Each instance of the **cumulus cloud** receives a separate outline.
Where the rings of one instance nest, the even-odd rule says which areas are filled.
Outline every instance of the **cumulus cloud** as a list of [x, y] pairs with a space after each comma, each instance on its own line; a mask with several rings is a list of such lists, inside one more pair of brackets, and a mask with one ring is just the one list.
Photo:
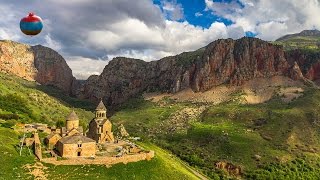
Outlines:
[[175, 20], [173, 21], [180, 20], [184, 19], [184, 10], [181, 4], [177, 3], [177, 1], [176, 0], [170, 1], [164, 0], [166, 1], [162, 1], [162, 8], [165, 13], [170, 20]]
[[205, 0], [207, 10], [211, 10], [214, 14], [230, 20], [234, 23], [234, 26], [242, 27], [245, 31], [249, 31], [257, 33], [259, 38], [267, 40], [274, 40], [285, 34], [298, 32], [307, 29], [313, 29], [315, 28], [320, 29], [320, 22], [315, 17], [320, 17], [320, 5], [319, 0], [245, 0], [235, 1], [237, 0], [217, 2], [210, 0]]
[[71, 56], [66, 58], [68, 59], [67, 63], [72, 70], [74, 76], [78, 78], [76, 79], [86, 79], [91, 75], [98, 75], [102, 72], [104, 68], [108, 63], [108, 61], [98, 60], [96, 59], [86, 58], [79, 56]]

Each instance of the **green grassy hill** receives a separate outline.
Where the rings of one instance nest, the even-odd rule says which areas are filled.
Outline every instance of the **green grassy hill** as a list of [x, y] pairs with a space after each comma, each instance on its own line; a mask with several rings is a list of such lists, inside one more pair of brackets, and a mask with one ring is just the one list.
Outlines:
[[280, 38], [274, 42], [272, 43], [276, 44], [281, 45], [283, 46], [285, 50], [302, 49], [315, 50], [319, 50], [320, 44], [320, 31], [314, 30], [305, 30], [307, 31], [303, 31], [300, 33], [288, 35], [285, 36]]
[[[26, 166], [34, 166], [37, 162], [34, 155], [26, 148], [23, 149], [22, 156], [19, 156], [19, 147], [17, 146], [22, 135], [10, 128], [13, 124], [21, 122], [40, 122], [54, 125], [58, 121], [63, 121], [73, 108], [79, 116], [82, 125], [87, 125], [88, 121], [92, 119], [93, 113], [85, 109], [94, 109], [94, 105], [88, 102], [81, 101], [63, 95], [60, 91], [53, 88], [40, 86], [34, 82], [30, 82], [8, 75], [0, 74], [0, 165], [0, 180], [15, 179], [36, 179], [36, 177], [29, 172], [38, 169], [34, 167], [26, 168]], [[167, 151], [160, 148], [150, 143], [140, 142], [143, 147], [154, 150], [157, 156], [150, 161], [143, 161], [135, 163], [123, 164], [118, 164], [111, 167], [93, 165], [87, 166], [55, 166], [47, 164], [43, 164], [40, 169], [48, 179], [136, 179], [199, 179], [189, 167], [175, 156]], [[34, 174], [40, 174], [36, 170]], [[84, 107], [83, 109], [73, 107]]]
[[[32, 122], [36, 122], [47, 123], [51, 125], [55, 125], [57, 121], [65, 121], [66, 116], [74, 109], [79, 116], [82, 125], [87, 124], [88, 121], [92, 119], [93, 113], [89, 111], [84, 110], [80, 108], [76, 108], [67, 102], [76, 102], [79, 100], [66, 96], [62, 96], [63, 93], [58, 90], [54, 88], [46, 87], [37, 85], [35, 82], [30, 82], [13, 76], [7, 75], [0, 73], [0, 119], [3, 119], [7, 120], [7, 123], [21, 122], [25, 123]], [[95, 106], [88, 102], [83, 102], [83, 104], [89, 106], [90, 104], [93, 108]], [[60, 96], [51, 96], [47, 94], [54, 94]]]
[[[161, 128], [165, 124], [170, 126], [169, 120], [173, 114], [181, 112], [184, 108], [195, 108], [204, 104], [179, 103], [175, 103], [169, 100], [164, 100], [158, 104], [140, 99], [135, 99], [122, 106], [116, 114], [111, 118], [114, 123], [123, 123], [127, 128], [131, 132], [135, 135], [141, 136], [171, 151], [182, 159], [212, 178], [228, 174], [215, 168], [215, 162], [230, 162], [236, 166], [240, 166], [243, 171], [241, 176], [251, 179], [264, 179], [268, 177], [299, 178], [305, 179], [307, 178], [316, 179], [320, 178], [319, 168], [320, 136], [320, 90], [310, 88], [304, 94], [304, 96], [299, 98], [288, 104], [284, 103], [277, 97], [267, 103], [256, 105], [243, 105], [234, 101], [214, 106], [208, 105], [206, 110], [196, 119], [192, 119], [187, 123], [189, 126], [186, 131], [177, 131], [173, 133], [168, 133], [171, 128]], [[160, 127], [163, 131], [156, 131]]]
[[[42, 170], [48, 179], [126, 179], [192, 179], [199, 179], [187, 167], [183, 162], [167, 151], [149, 143], [140, 143], [144, 147], [155, 151], [156, 157], [150, 161], [142, 161], [135, 163], [130, 163], [126, 165], [122, 164], [118, 164], [111, 167], [107, 167], [102, 165], [72, 166], [56, 166], [48, 164], [44, 164]], [[22, 156], [19, 156], [18, 147], [16, 147], [19, 141], [19, 134], [13, 131], [12, 129], [0, 127], [0, 163], [4, 165], [0, 167], [0, 179], [6, 180], [9, 179], [31, 179], [35, 178], [33, 175], [29, 174], [29, 170], [23, 167], [26, 165], [33, 165], [36, 161], [34, 155], [30, 155], [28, 149], [23, 150]]]

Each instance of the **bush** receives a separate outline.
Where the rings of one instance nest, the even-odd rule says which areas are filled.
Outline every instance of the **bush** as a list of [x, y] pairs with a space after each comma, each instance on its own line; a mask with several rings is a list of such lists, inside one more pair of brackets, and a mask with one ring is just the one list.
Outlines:
[[2, 123], [2, 127], [9, 128], [10, 128], [16, 124], [17, 122], [14, 120], [8, 120], [4, 123]]
[[15, 119], [13, 120], [18, 120], [19, 118], [20, 117], [16, 114], [0, 114], [0, 119], [6, 120]]

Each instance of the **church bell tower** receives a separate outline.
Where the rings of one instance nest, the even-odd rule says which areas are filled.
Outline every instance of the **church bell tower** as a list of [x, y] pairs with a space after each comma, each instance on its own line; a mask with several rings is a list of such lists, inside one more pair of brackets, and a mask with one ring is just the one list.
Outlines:
[[107, 117], [107, 110], [102, 100], [101, 100], [99, 104], [96, 109], [95, 118], [98, 119], [106, 119]]

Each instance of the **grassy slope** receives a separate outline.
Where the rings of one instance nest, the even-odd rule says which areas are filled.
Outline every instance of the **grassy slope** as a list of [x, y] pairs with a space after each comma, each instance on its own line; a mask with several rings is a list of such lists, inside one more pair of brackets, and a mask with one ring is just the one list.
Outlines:
[[1, 166], [0, 167], [0, 179], [25, 179], [29, 177], [31, 177], [25, 173], [27, 172], [23, 170], [22, 166], [25, 164], [34, 162], [34, 156], [30, 156], [28, 151], [26, 148], [23, 152], [23, 157], [20, 157], [19, 154], [18, 149], [15, 147], [19, 142], [18, 134], [13, 131], [13, 130], [6, 128], [4, 128], [0, 127], [0, 157], [1, 155], [0, 162]]
[[[70, 103], [76, 106], [79, 104], [86, 107], [90, 107], [90, 104], [64, 96], [57, 90], [47, 87], [41, 87], [32, 82], [28, 82], [8, 75], [0, 74], [0, 114], [7, 114], [16, 113], [21, 118], [13, 122], [41, 122], [53, 124], [58, 120], [64, 120], [66, 115], [72, 110]], [[92, 179], [129, 179], [133, 178], [140, 179], [197, 179], [197, 177], [187, 169], [181, 161], [155, 145], [142, 143], [142, 145], [149, 149], [155, 150], [157, 156], [150, 161], [145, 161], [134, 163], [130, 163], [126, 165], [121, 164], [115, 165], [110, 168], [103, 166], [60, 166], [44, 165], [49, 168], [44, 171], [48, 176], [49, 179], [88, 179], [89, 176]], [[4, 165], [0, 167], [0, 179], [23, 179], [32, 178], [22, 166], [26, 164], [32, 164], [36, 161], [34, 155], [30, 155], [28, 149], [24, 149], [21, 158], [19, 155], [19, 148], [17, 147], [21, 135], [9, 128], [1, 127], [8, 124], [11, 120], [4, 121], [0, 119], [0, 164]], [[93, 116], [92, 112], [86, 111], [76, 107], [76, 111], [84, 124], [90, 120]], [[48, 95], [42, 91], [52, 95], [58, 96], [58, 98], [53, 97]], [[63, 98], [64, 101], [58, 100]]]
[[[0, 73], [0, 114], [16, 114], [20, 117], [19, 122], [40, 122], [47, 123], [53, 125], [59, 120], [63, 120], [64, 122], [66, 116], [74, 109], [78, 115], [82, 124], [86, 124], [92, 117], [94, 113], [78, 108], [74, 108], [70, 105], [65, 102], [67, 100], [71, 101], [74, 98], [64, 98], [65, 101], [48, 95], [40, 90], [36, 89], [45, 89], [42, 87], [37, 85], [33, 82], [29, 82], [18, 78]], [[52, 93], [61, 94], [61, 92], [55, 89], [51, 88], [50, 90]]]
[[115, 165], [110, 168], [106, 168], [105, 166], [49, 166], [50, 179], [86, 179], [90, 177], [94, 179], [197, 179], [197, 177], [184, 167], [183, 163], [178, 159], [172, 155], [168, 152], [154, 145], [147, 143], [148, 144], [142, 143], [140, 144], [146, 148], [154, 150], [156, 154], [156, 157], [150, 161], [141, 161], [136, 163], [120, 164]]
[[[149, 143], [141, 143], [141, 145], [156, 152], [156, 157], [150, 161], [143, 161], [135, 163], [130, 163], [126, 165], [122, 164], [118, 164], [108, 168], [104, 166], [93, 165], [89, 166], [55, 166], [46, 164], [44, 165], [49, 168], [43, 171], [47, 174], [49, 179], [88, 179], [89, 176], [92, 179], [133, 179], [131, 178], [140, 179], [197, 179], [197, 177], [190, 172], [179, 159], [172, 155], [168, 152], [156, 146]], [[33, 164], [35, 161], [34, 156], [29, 154], [27, 149], [23, 150], [22, 156], [19, 156], [18, 148], [14, 147], [19, 143], [19, 134], [8, 128], [0, 128], [0, 140], [1, 144], [0, 149], [0, 154], [2, 158], [0, 158], [0, 163], [6, 166], [0, 166], [0, 179], [11, 179], [9, 178], [18, 179], [16, 178], [23, 179], [32, 178], [22, 166], [26, 164]]]
[[[292, 177], [301, 177], [305, 178], [317, 173], [318, 164], [311, 162], [318, 159], [318, 153], [320, 149], [320, 105], [320, 90], [311, 89], [306, 92], [304, 96], [296, 100], [290, 104], [284, 104], [277, 98], [267, 103], [258, 105], [240, 105], [234, 102], [209, 107], [196, 122], [192, 123], [187, 133], [181, 134], [178, 133], [170, 135], [158, 135], [153, 141], [165, 148], [170, 150], [193, 166], [203, 170], [202, 171], [213, 178], [220, 172], [215, 170], [214, 165], [215, 161], [227, 161], [240, 166], [244, 168], [247, 177], [253, 174], [257, 177], [267, 174], [265, 169], [271, 168], [272, 170], [273, 165], [267, 166], [262, 165], [273, 163], [282, 163], [284, 169], [288, 168], [291, 173]], [[144, 102], [135, 100], [124, 107], [120, 110], [112, 117], [112, 121], [116, 123], [124, 123], [130, 131], [137, 135], [143, 134], [146, 139], [152, 133], [151, 129], [156, 126], [155, 122], [161, 123], [173, 112], [185, 107], [194, 105], [169, 103], [163, 107], [150, 102]], [[297, 166], [290, 161], [301, 158], [314, 170], [304, 174], [302, 169], [291, 172], [290, 168], [297, 169]], [[261, 156], [260, 162], [254, 158], [255, 154]], [[273, 175], [281, 175], [280, 171], [272, 171]], [[254, 171], [257, 167], [261, 167], [260, 171]]]
[[310, 37], [302, 36], [295, 36], [297, 37], [292, 37], [292, 38], [280, 41], [277, 41], [273, 42], [274, 44], [283, 45], [285, 49], [285, 50], [300, 49], [316, 50], [320, 50], [319, 49], [318, 45], [320, 41], [320, 37], [316, 37], [308, 36]]

